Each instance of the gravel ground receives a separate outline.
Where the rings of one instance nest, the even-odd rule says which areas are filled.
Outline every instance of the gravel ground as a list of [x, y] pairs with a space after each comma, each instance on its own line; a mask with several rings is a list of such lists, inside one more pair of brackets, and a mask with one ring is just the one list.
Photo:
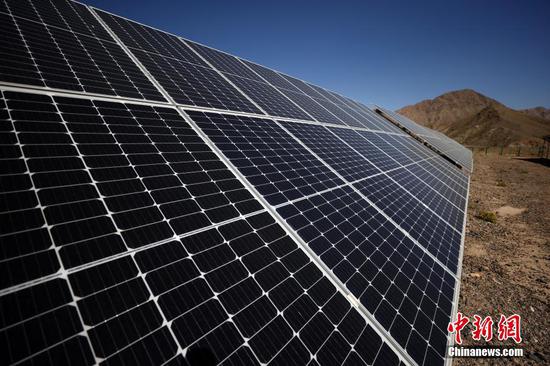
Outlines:
[[[491, 315], [496, 324], [501, 313], [509, 316], [515, 313], [522, 315], [522, 331], [523, 343], [518, 346], [524, 349], [524, 358], [476, 359], [456, 358], [453, 365], [519, 365], [550, 364], [550, 309], [549, 305], [550, 293], [550, 167], [524, 160], [480, 154], [475, 156], [475, 168], [471, 182], [459, 309], [464, 315], [472, 317], [475, 313], [483, 317]], [[498, 346], [503, 344], [494, 338], [488, 345], [484, 340], [476, 342], [471, 340], [470, 328], [462, 333], [465, 345]], [[496, 212], [496, 222], [492, 223], [477, 217], [484, 212]], [[505, 344], [514, 348], [514, 341]], [[494, 330], [495, 336], [497, 328], [495, 323]]]

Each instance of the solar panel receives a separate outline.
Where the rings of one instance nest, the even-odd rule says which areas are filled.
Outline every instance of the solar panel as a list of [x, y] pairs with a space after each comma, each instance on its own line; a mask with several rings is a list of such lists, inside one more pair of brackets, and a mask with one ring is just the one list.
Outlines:
[[450, 199], [446, 197], [445, 191], [438, 191], [433, 189], [426, 183], [416, 176], [409, 169], [402, 169], [386, 173], [387, 175], [429, 207], [432, 211], [436, 213], [441, 217], [445, 217], [447, 222], [460, 233], [464, 220], [464, 214], [457, 201], [456, 206]]
[[0, 1], [2, 39], [0, 43], [0, 304], [0, 364], [6, 364], [259, 365], [443, 365], [449, 340], [447, 326], [457, 305], [469, 174], [456, 166], [471, 167], [471, 156], [461, 145], [434, 131], [403, 129], [362, 104], [344, 96], [262, 66], [115, 15], [68, 0]]
[[380, 172], [380, 169], [350, 147], [345, 145], [338, 137], [330, 133], [326, 127], [322, 126], [294, 123], [284, 123], [284, 127], [300, 140], [310, 149], [322, 159], [333, 169], [343, 176], [347, 181], [354, 181]]
[[177, 37], [102, 11], [96, 10], [101, 18], [147, 70], [177, 103], [202, 107], [234, 110], [255, 113], [262, 113], [252, 102], [226, 80], [220, 73], [213, 69]]
[[257, 64], [246, 60], [240, 60], [244, 63], [251, 69], [272, 85], [278, 88], [300, 93], [307, 95], [298, 88], [279, 73], [266, 67]]
[[377, 320], [411, 356], [419, 364], [441, 363], [446, 351], [445, 335], [451, 312], [455, 282], [454, 277], [409, 239], [350, 187], [340, 188], [278, 208], [279, 212], [308, 244], [324, 263]]
[[435, 257], [455, 274], [458, 269], [461, 241], [461, 232], [456, 230], [433, 211], [426, 205], [386, 175], [377, 175], [356, 183], [355, 187], [370, 200], [379, 207], [401, 227], [405, 230]]
[[317, 103], [337, 117], [342, 121], [344, 121], [346, 125], [356, 127], [367, 127], [354, 116], [355, 112], [346, 111], [342, 107], [335, 104], [314, 89], [315, 86], [307, 83], [303, 81], [284, 74], [278, 74], [288, 82], [292, 83], [292, 85], [306, 95], [313, 99]]
[[385, 171], [388, 171], [402, 166], [399, 162], [381, 148], [381, 145], [390, 146], [385, 141], [380, 138], [373, 132], [363, 131], [360, 132], [348, 129], [336, 128], [331, 128], [331, 131], [356, 151], [366, 157], [375, 165]]
[[[99, 31], [101, 26], [82, 4], [57, 1], [48, 4], [23, 1], [6, 1], [6, 13], [0, 13], [3, 37], [0, 47], [3, 61], [0, 76], [2, 81], [78, 91], [160, 101], [164, 101], [163, 97], [143, 73], [104, 30]], [[56, 9], [57, 4], [71, 10], [60, 16]], [[79, 14], [87, 14], [82, 18]]]
[[448, 137], [436, 131], [420, 125], [413, 121], [397, 113], [381, 108], [378, 109], [391, 119], [390, 120], [408, 130], [412, 132], [417, 138], [434, 147], [438, 151], [469, 171], [470, 173], [472, 170], [472, 152]]
[[264, 110], [270, 115], [284, 117], [309, 120], [313, 119], [277, 89], [267, 83], [258, 75], [237, 58], [228, 54], [188, 41], [191, 46], [206, 59], [219, 70], [223, 72], [230, 81], [246, 94]]
[[232, 115], [187, 111], [189, 115], [241, 172], [256, 188], [261, 195], [273, 206], [343, 184], [343, 182], [306, 149], [302, 146], [272, 120]]
[[347, 104], [344, 99], [337, 94], [329, 91], [317, 86], [286, 75], [283, 76], [290, 81], [305, 93], [316, 100], [319, 104], [323, 105], [326, 109], [339, 116], [345, 120], [347, 125], [354, 127], [360, 127], [377, 130], [388, 130], [388, 127], [384, 127], [383, 125], [388, 125], [385, 121], [382, 125], [374, 123], [364, 115]]

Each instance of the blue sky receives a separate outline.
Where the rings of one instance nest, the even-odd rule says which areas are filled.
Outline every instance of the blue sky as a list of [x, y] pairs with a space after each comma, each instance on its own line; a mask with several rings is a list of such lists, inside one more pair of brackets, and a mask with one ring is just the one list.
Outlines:
[[364, 102], [375, 103], [394, 109], [456, 89], [471, 88], [496, 99], [514, 108], [526, 108], [540, 105], [550, 107], [550, 1], [479, 0], [475, 1], [331, 1], [241, 0], [197, 1], [135, 0], [131, 1], [85, 0], [83, 2], [214, 47], [312, 82]]

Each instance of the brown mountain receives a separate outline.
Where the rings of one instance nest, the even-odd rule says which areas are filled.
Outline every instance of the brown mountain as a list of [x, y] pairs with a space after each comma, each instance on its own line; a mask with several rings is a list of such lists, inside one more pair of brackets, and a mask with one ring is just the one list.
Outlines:
[[550, 110], [549, 108], [539, 107], [541, 106], [538, 107], [520, 110], [520, 112], [524, 113], [528, 115], [538, 117], [549, 120], [550, 122]]
[[413, 105], [402, 108], [396, 111], [423, 125], [442, 132], [460, 142], [472, 146], [500, 146], [514, 144], [540, 144], [540, 137], [550, 134], [550, 122], [534, 112], [518, 111], [510, 108], [499, 102], [470, 89], [448, 92], [431, 100], [425, 100]]

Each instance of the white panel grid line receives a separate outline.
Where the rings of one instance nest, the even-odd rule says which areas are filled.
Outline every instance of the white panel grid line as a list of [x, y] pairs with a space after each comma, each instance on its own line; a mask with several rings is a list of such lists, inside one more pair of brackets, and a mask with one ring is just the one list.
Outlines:
[[[449, 217], [445, 221], [459, 232], [462, 225], [462, 217], [457, 217], [457, 215], [463, 214], [463, 209], [457, 206], [441, 193], [433, 189], [409, 170], [405, 169], [400, 171], [386, 174], [402, 187], [407, 189], [411, 196], [415, 191], [414, 196], [420, 201], [424, 202], [426, 206], [435, 212], [439, 212], [439, 216], [449, 213]], [[414, 181], [408, 180], [412, 175]]]
[[414, 201], [415, 200], [431, 212], [441, 220], [447, 224], [453, 230], [459, 234], [461, 235], [463, 234], [446, 220], [448, 219], [443, 218], [440, 214], [434, 211], [434, 210], [408, 190], [399, 183], [392, 177], [386, 174], [385, 174], [388, 178], [409, 194], [410, 196], [414, 197]]
[[187, 47], [213, 70], [215, 70], [222, 78], [236, 89], [248, 100], [256, 107], [266, 115], [268, 115], [268, 113], [259, 106], [256, 102], [240, 89], [220, 71], [215, 68], [208, 60], [201, 55], [193, 48], [188, 45], [187, 44], [184, 39], [178, 36], [178, 39]]
[[[452, 194], [457, 196], [462, 197], [459, 191], [456, 186], [452, 186], [449, 182], [444, 180], [440, 177], [437, 176], [420, 164], [417, 164], [418, 168], [422, 170], [422, 176], [417, 173], [414, 174], [426, 183], [431, 184], [428, 182], [433, 182], [434, 178], [438, 182], [446, 187], [446, 189], [451, 190]], [[443, 172], [439, 172], [443, 175], [452, 181], [452, 178], [448, 177]], [[430, 158], [425, 160], [431, 160]], [[455, 180], [454, 182], [458, 184]], [[421, 161], [417, 163], [421, 163]], [[434, 167], [434, 169], [438, 169]], [[464, 208], [461, 209], [464, 210]]]
[[[75, 30], [69, 27], [67, 28], [66, 29], [55, 25], [48, 22], [45, 22], [41, 23], [34, 20], [17, 15], [13, 14], [9, 8], [8, 7], [9, 14], [14, 17], [17, 18], [22, 19], [33, 22], [39, 24], [46, 24], [50, 27], [52, 27], [61, 30], [70, 30], [70, 32], [81, 35], [86, 36], [91, 36], [88, 34], [86, 34]], [[75, 3], [77, 3], [84, 6], [84, 7], [88, 8], [88, 5], [82, 3], [74, 0], [71, 0]], [[59, 14], [62, 15], [58, 12], [60, 11], [55, 6], [54, 4], [55, 11]], [[65, 23], [66, 25], [66, 19], [64, 19], [61, 15], [61, 17]], [[40, 18], [40, 14], [38, 11], [37, 13]], [[95, 36], [96, 38], [100, 38], [101, 37]], [[31, 4], [33, 7], [34, 8], [34, 4]]]
[[[428, 188], [444, 199], [455, 207], [462, 212], [464, 212], [465, 207], [460, 207], [459, 205], [444, 194], [438, 190], [429, 185], [429, 183], [425, 181], [426, 180], [420, 177], [415, 173], [408, 169], [409, 172], [414, 175], [421, 181], [428, 186]], [[452, 192], [453, 193], [458, 193], [455, 191], [450, 187], [449, 187], [442, 182], [442, 183], [446, 188], [447, 186], [447, 190]], [[436, 177], [432, 178], [438, 181], [439, 181]], [[429, 175], [431, 174], [427, 173], [425, 174]]]
[[[284, 203], [279, 204], [272, 206], [276, 209], [296, 202], [326, 193], [333, 190], [349, 186], [350, 185], [361, 182], [367, 179], [371, 178], [391, 172], [404, 168], [408, 166], [414, 165], [421, 161], [417, 161], [417, 162], [410, 163], [406, 165], [401, 166], [385, 171], [370, 175], [369, 176], [352, 181], [347, 181], [342, 184], [335, 187], [324, 189], [309, 195], [304, 196], [296, 199], [290, 200]], [[434, 158], [427, 158], [422, 161], [428, 161]]]
[[12, 91], [29, 92], [37, 94], [61, 96], [70, 97], [80, 99], [87, 99], [92, 98], [96, 100], [112, 101], [142, 105], [164, 106], [164, 107], [172, 105], [168, 102], [155, 101], [119, 96], [110, 96], [103, 94], [94, 93], [55, 88], [16, 83], [10, 82], [0, 81], [0, 89], [8, 91]]
[[174, 103], [173, 99], [169, 95], [164, 88], [162, 88], [160, 84], [151, 74], [147, 69], [129, 49], [107, 25], [100, 16], [96, 13], [96, 8], [86, 6], [89, 11], [94, 17], [103, 27], [107, 32], [145, 75], [153, 84], [168, 102], [167, 105], [173, 105]]
[[[414, 165], [418, 165], [424, 161], [433, 160], [437, 159], [437, 156], [430, 156], [432, 157], [424, 158], [420, 159], [408, 164], [399, 164], [402, 166], [397, 168], [388, 170], [384, 170], [385, 173], [389, 173], [397, 170], [402, 167], [409, 167]], [[433, 189], [420, 177], [410, 171], [410, 172], [423, 182], [428, 185], [432, 191], [436, 192], [438, 195], [442, 197], [454, 206], [458, 208], [459, 210], [464, 211], [464, 208], [459, 207], [453, 202], [443, 195], [437, 190]], [[387, 152], [382, 150], [375, 146], [377, 150], [378, 150], [391, 159], [391, 156]], [[364, 180], [369, 177], [366, 177], [350, 183], [356, 183]], [[367, 140], [367, 138], [361, 135], [361, 139], [362, 138]], [[356, 152], [361, 153], [360, 150]], [[341, 136], [340, 139], [344, 140]], [[350, 147], [351, 145], [348, 143]], [[365, 156], [364, 154], [361, 155]], [[429, 171], [426, 172], [429, 173]]]
[[434, 161], [432, 165], [432, 163], [428, 164], [434, 168], [434, 169], [453, 181], [459, 181], [463, 183], [468, 183], [468, 176], [457, 170], [452, 166], [446, 165], [446, 161]]
[[[291, 83], [305, 94], [309, 96], [316, 101], [317, 99], [325, 101], [345, 115], [347, 115], [350, 120], [356, 121], [356, 125], [357, 124], [363, 125], [358, 119], [346, 111], [341, 108], [335, 103], [334, 103], [321, 94], [316, 90], [310, 87], [309, 83], [302, 80], [298, 78], [290, 76], [283, 73], [277, 72], [282, 76], [289, 82]], [[313, 94], [318, 96], [317, 97], [307, 94], [303, 89], [296, 85], [296, 81], [303, 83], [305, 87], [312, 91]], [[353, 126], [348, 124], [344, 121], [348, 126], [353, 127], [358, 127], [354, 125]], [[327, 109], [329, 108], [324, 108]]]

